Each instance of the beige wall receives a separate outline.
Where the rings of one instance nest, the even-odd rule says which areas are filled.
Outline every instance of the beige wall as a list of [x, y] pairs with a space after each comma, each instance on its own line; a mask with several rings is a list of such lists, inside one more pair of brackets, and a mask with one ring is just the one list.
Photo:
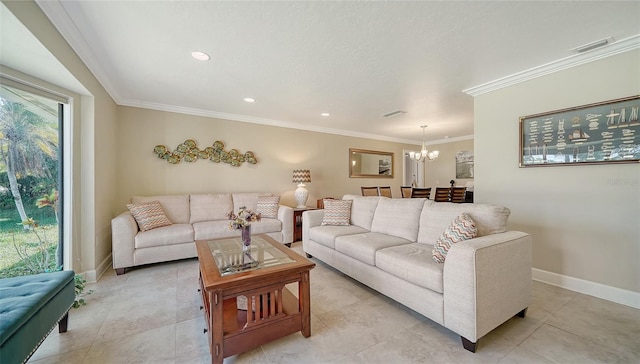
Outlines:
[[[118, 117], [117, 180], [118, 192], [116, 200], [119, 211], [124, 211], [131, 196], [140, 195], [210, 192], [270, 192], [282, 195], [282, 204], [295, 206], [293, 194], [297, 184], [292, 183], [292, 170], [297, 169], [310, 169], [311, 181], [306, 187], [310, 193], [307, 206], [315, 206], [317, 198], [328, 197], [340, 197], [349, 193], [360, 194], [360, 186], [392, 186], [393, 195], [400, 197], [400, 187], [402, 180], [402, 149], [416, 149], [415, 145], [402, 144], [239, 122], [129, 107], [120, 107]], [[155, 145], [162, 144], [173, 150], [186, 139], [194, 139], [201, 149], [218, 140], [223, 141], [226, 150], [234, 148], [242, 152], [253, 151], [259, 162], [255, 165], [243, 164], [239, 167], [203, 160], [192, 163], [182, 162], [176, 166], [156, 157], [152, 152]], [[349, 178], [349, 148], [376, 150], [394, 153], [394, 178]]]
[[534, 268], [640, 293], [640, 163], [631, 164], [518, 168], [518, 119], [522, 116], [640, 94], [640, 49], [629, 52], [555, 73], [479, 96], [475, 97], [475, 201], [503, 204], [511, 209], [510, 228], [532, 233], [534, 240]]
[[428, 150], [437, 150], [440, 152], [439, 156], [436, 160], [425, 163], [425, 187], [433, 187], [432, 195], [437, 187], [450, 187], [450, 180], [455, 180], [455, 186], [465, 187], [468, 181], [474, 182], [474, 179], [461, 179], [456, 178], [456, 154], [461, 151], [474, 151], [474, 139], [456, 141], [448, 143], [438, 144], [433, 144], [428, 146]]

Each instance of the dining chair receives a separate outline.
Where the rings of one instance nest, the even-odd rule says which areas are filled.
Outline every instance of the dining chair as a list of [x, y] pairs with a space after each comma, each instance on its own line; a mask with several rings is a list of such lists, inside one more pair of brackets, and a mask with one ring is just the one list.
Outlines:
[[361, 187], [362, 196], [377, 196], [379, 195], [378, 188], [377, 186], [369, 187], [363, 187], [365, 186]]
[[411, 194], [411, 198], [427, 198], [427, 200], [430, 196], [431, 189], [430, 187], [428, 188], [412, 188]]
[[401, 191], [401, 194], [402, 198], [410, 198], [411, 196], [412, 187], [410, 186], [402, 186], [400, 187]]
[[378, 187], [379, 195], [382, 196], [392, 198], [391, 186], [380, 186]]
[[434, 199], [435, 202], [449, 202], [450, 200], [450, 187], [436, 187]]
[[466, 187], [455, 187], [451, 188], [451, 202], [456, 203], [463, 203], [465, 202], [466, 194]]

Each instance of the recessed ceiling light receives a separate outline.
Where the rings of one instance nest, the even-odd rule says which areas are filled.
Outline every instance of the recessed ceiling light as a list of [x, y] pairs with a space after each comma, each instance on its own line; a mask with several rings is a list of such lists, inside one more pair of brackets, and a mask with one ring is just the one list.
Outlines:
[[246, 97], [248, 98], [244, 98], [244, 101], [248, 103], [254, 103], [256, 100], [253, 98], [252, 98]]
[[203, 52], [199, 51], [193, 51], [191, 54], [194, 59], [202, 61], [206, 61], [210, 60], [210, 56], [207, 54]]
[[320, 115], [324, 117], [329, 117], [330, 115], [330, 113], [325, 112], [320, 114]]

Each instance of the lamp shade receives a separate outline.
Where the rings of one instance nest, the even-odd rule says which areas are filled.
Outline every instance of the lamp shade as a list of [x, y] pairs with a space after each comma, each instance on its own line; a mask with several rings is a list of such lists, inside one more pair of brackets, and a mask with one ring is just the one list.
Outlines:
[[306, 170], [301, 169], [297, 170], [293, 170], [293, 175], [292, 182], [295, 183], [306, 183], [311, 182], [310, 171], [311, 170]]

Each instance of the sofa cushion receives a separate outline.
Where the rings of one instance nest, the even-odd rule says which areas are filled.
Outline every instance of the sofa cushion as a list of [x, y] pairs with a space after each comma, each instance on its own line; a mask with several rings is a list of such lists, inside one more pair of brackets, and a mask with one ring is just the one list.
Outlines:
[[162, 227], [155, 229], [138, 233], [135, 237], [135, 248], [145, 248], [150, 247], [170, 245], [189, 242], [194, 242], [194, 230], [190, 224], [173, 224], [173, 225]]
[[203, 222], [201, 221], [223, 220], [228, 220], [227, 214], [233, 210], [233, 204], [230, 194], [192, 194], [190, 197], [190, 208], [191, 210], [190, 223]]
[[249, 193], [232, 193], [233, 205], [233, 211], [236, 212], [242, 207], [245, 207], [250, 210], [255, 211], [257, 210], [257, 204], [259, 196], [272, 196], [271, 194]]
[[352, 201], [350, 200], [326, 200], [324, 203], [324, 212], [323, 219], [320, 225], [350, 225], [350, 221]]
[[330, 248], [335, 250], [335, 241], [336, 237], [346, 235], [366, 233], [369, 230], [356, 226], [352, 225], [344, 226], [333, 226], [327, 225], [325, 226], [319, 226], [311, 227], [309, 230], [308, 238], [313, 241]]
[[278, 211], [279, 207], [280, 196], [259, 196], [257, 202], [256, 212], [260, 214], [262, 218], [277, 218]]
[[404, 245], [382, 249], [376, 252], [376, 266], [380, 269], [388, 273], [421, 287], [427, 288], [439, 293], [443, 293], [443, 273], [444, 265], [435, 263], [432, 259], [432, 246], [424, 244], [413, 243]]
[[215, 220], [211, 221], [205, 221], [201, 222], [193, 223], [194, 235], [194, 240], [202, 240], [222, 238], [230, 237], [235, 236], [240, 236], [241, 230], [234, 230], [229, 227], [229, 221], [221, 220]]
[[144, 202], [132, 204], [127, 204], [127, 208], [129, 209], [139, 227], [142, 232], [165, 226], [171, 225], [171, 221], [167, 218], [159, 201], [151, 201], [149, 202]]
[[[207, 221], [195, 223], [193, 225], [195, 240], [202, 240], [223, 238], [236, 236], [240, 236], [241, 230], [229, 229], [229, 220], [219, 220], [215, 221]], [[282, 223], [279, 219], [264, 218], [257, 222], [251, 222], [251, 233], [254, 234], [278, 232], [282, 231]]]
[[439, 202], [440, 203], [425, 204], [420, 219], [420, 227], [418, 235], [418, 242], [431, 245], [435, 243], [452, 221], [463, 212], [468, 214], [475, 221], [478, 232], [477, 236], [482, 236], [505, 232], [510, 211], [508, 208], [500, 206], [488, 204], [462, 204]]
[[136, 196], [132, 197], [131, 202], [135, 204], [137, 203], [154, 201], [155, 200], [159, 201], [167, 217], [172, 223], [177, 224], [189, 223], [190, 215], [190, 210], [189, 195], [185, 194], [186, 195], [167, 195], [145, 196]]
[[419, 198], [403, 199], [381, 198], [378, 203], [371, 226], [371, 231], [390, 235], [403, 238], [412, 242], [415, 242], [417, 238], [421, 211], [426, 199]]
[[452, 245], [466, 240], [475, 238], [477, 235], [477, 230], [475, 222], [466, 213], [462, 213], [460, 216], [456, 217], [435, 244], [432, 251], [433, 260], [437, 263], [444, 263], [448, 252]]
[[373, 232], [367, 232], [367, 233], [339, 236], [335, 240], [335, 250], [364, 263], [374, 266], [376, 254], [378, 250], [394, 246], [408, 244], [412, 242], [399, 237]]
[[278, 232], [282, 231], [282, 221], [275, 218], [261, 218], [261, 220], [257, 222], [251, 222], [251, 233], [254, 234], [269, 233], [274, 232]]
[[353, 200], [351, 211], [351, 224], [370, 230], [376, 208], [381, 197], [373, 196], [344, 195], [343, 200]]

